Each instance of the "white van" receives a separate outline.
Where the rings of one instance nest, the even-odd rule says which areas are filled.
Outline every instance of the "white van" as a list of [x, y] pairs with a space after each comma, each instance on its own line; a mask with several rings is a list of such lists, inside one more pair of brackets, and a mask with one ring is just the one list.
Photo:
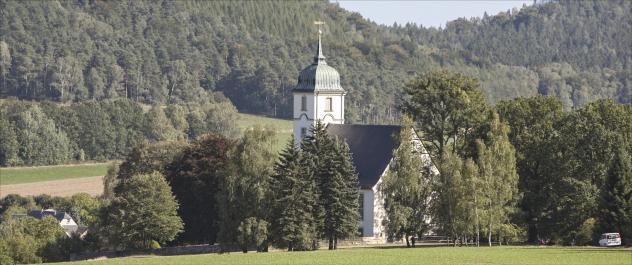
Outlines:
[[620, 246], [621, 244], [621, 238], [619, 233], [605, 233], [603, 234], [602, 234], [600, 239], [599, 241], [599, 245], [608, 247], [609, 246]]

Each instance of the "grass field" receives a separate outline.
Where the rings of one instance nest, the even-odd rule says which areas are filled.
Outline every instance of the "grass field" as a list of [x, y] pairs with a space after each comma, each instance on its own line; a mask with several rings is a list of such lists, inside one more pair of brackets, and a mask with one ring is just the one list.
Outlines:
[[237, 253], [159, 257], [153, 256], [139, 256], [95, 261], [63, 263], [67, 264], [121, 264], [138, 265], [153, 264], [219, 264], [234, 265], [265, 264], [286, 264], [345, 265], [350, 264], [373, 265], [398, 264], [418, 264], [422, 265], [453, 264], [476, 265], [482, 264], [491, 265], [546, 265], [550, 264], [561, 265], [593, 265], [613, 264], [628, 265], [632, 264], [632, 249], [578, 248], [550, 247], [477, 247], [425, 247], [412, 249], [400, 248], [386, 248], [382, 249], [366, 247], [362, 248], [342, 249], [335, 251], [322, 250], [310, 252], [293, 252], [249, 253], [245, 254]]
[[53, 166], [29, 167], [0, 168], [0, 185], [5, 185], [46, 181], [73, 178], [97, 176], [102, 176], [106, 174], [109, 163], [95, 163], [93, 164], [61, 165]]
[[239, 120], [237, 123], [237, 127], [242, 130], [259, 126], [265, 128], [270, 128], [276, 131], [276, 138], [277, 142], [275, 148], [276, 151], [281, 151], [285, 147], [287, 143], [290, 139], [292, 135], [293, 129], [292, 121], [288, 120], [267, 117], [240, 113], [239, 116]]

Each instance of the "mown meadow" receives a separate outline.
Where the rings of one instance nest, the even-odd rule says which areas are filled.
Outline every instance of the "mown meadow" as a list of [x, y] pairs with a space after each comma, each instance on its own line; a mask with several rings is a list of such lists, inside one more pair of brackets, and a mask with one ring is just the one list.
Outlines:
[[212, 254], [200, 255], [172, 256], [137, 256], [104, 260], [60, 263], [72, 265], [79, 264], [126, 264], [130, 265], [163, 264], [208, 264], [227, 265], [238, 264], [242, 265], [257, 264], [291, 264], [295, 265], [306, 264], [321, 265], [352, 264], [375, 265], [398, 264], [422, 264], [427, 265], [450, 264], [476, 265], [480, 264], [497, 265], [524, 265], [531, 264], [548, 265], [567, 265], [616, 264], [627, 265], [632, 264], [632, 248], [618, 248], [612, 249], [589, 247], [517, 247], [513, 246], [505, 247], [455, 247], [436, 247], [402, 248], [384, 246], [386, 247], [361, 247], [328, 251], [324, 250], [304, 252], [289, 252]]

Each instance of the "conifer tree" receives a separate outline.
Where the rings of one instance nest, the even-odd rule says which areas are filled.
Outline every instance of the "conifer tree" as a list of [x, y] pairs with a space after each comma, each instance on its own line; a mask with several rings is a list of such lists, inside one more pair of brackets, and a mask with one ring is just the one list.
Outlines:
[[317, 237], [314, 216], [314, 209], [317, 198], [316, 187], [313, 176], [309, 170], [311, 169], [311, 159], [303, 157], [302, 152], [295, 145], [292, 137], [287, 146], [280, 156], [280, 160], [275, 164], [275, 171], [271, 179], [270, 190], [270, 196], [272, 205], [271, 210], [272, 240], [276, 246], [286, 248], [290, 251], [297, 250], [303, 250], [313, 248], [313, 243]]
[[601, 208], [602, 209], [599, 221], [602, 232], [620, 232], [625, 245], [632, 243], [632, 165], [630, 157], [625, 149], [620, 147], [615, 154], [611, 167], [608, 171], [606, 181], [602, 189]]
[[332, 139], [327, 133], [323, 124], [319, 121], [302, 143], [304, 155], [312, 159], [311, 170], [313, 170], [319, 195], [315, 215], [318, 221], [317, 230], [319, 235], [328, 241], [330, 250], [337, 249], [337, 240], [347, 238], [355, 233], [359, 217], [358, 208], [358, 180], [348, 146], [342, 142]]

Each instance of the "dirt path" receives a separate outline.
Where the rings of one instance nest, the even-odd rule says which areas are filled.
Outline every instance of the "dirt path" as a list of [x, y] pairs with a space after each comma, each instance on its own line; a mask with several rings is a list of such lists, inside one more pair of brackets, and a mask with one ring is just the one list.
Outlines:
[[74, 178], [50, 181], [7, 185], [0, 186], [0, 198], [1, 198], [9, 194], [18, 194], [22, 196], [46, 194], [53, 196], [70, 196], [76, 193], [83, 192], [93, 195], [100, 195], [103, 190], [103, 176], [90, 177]]

